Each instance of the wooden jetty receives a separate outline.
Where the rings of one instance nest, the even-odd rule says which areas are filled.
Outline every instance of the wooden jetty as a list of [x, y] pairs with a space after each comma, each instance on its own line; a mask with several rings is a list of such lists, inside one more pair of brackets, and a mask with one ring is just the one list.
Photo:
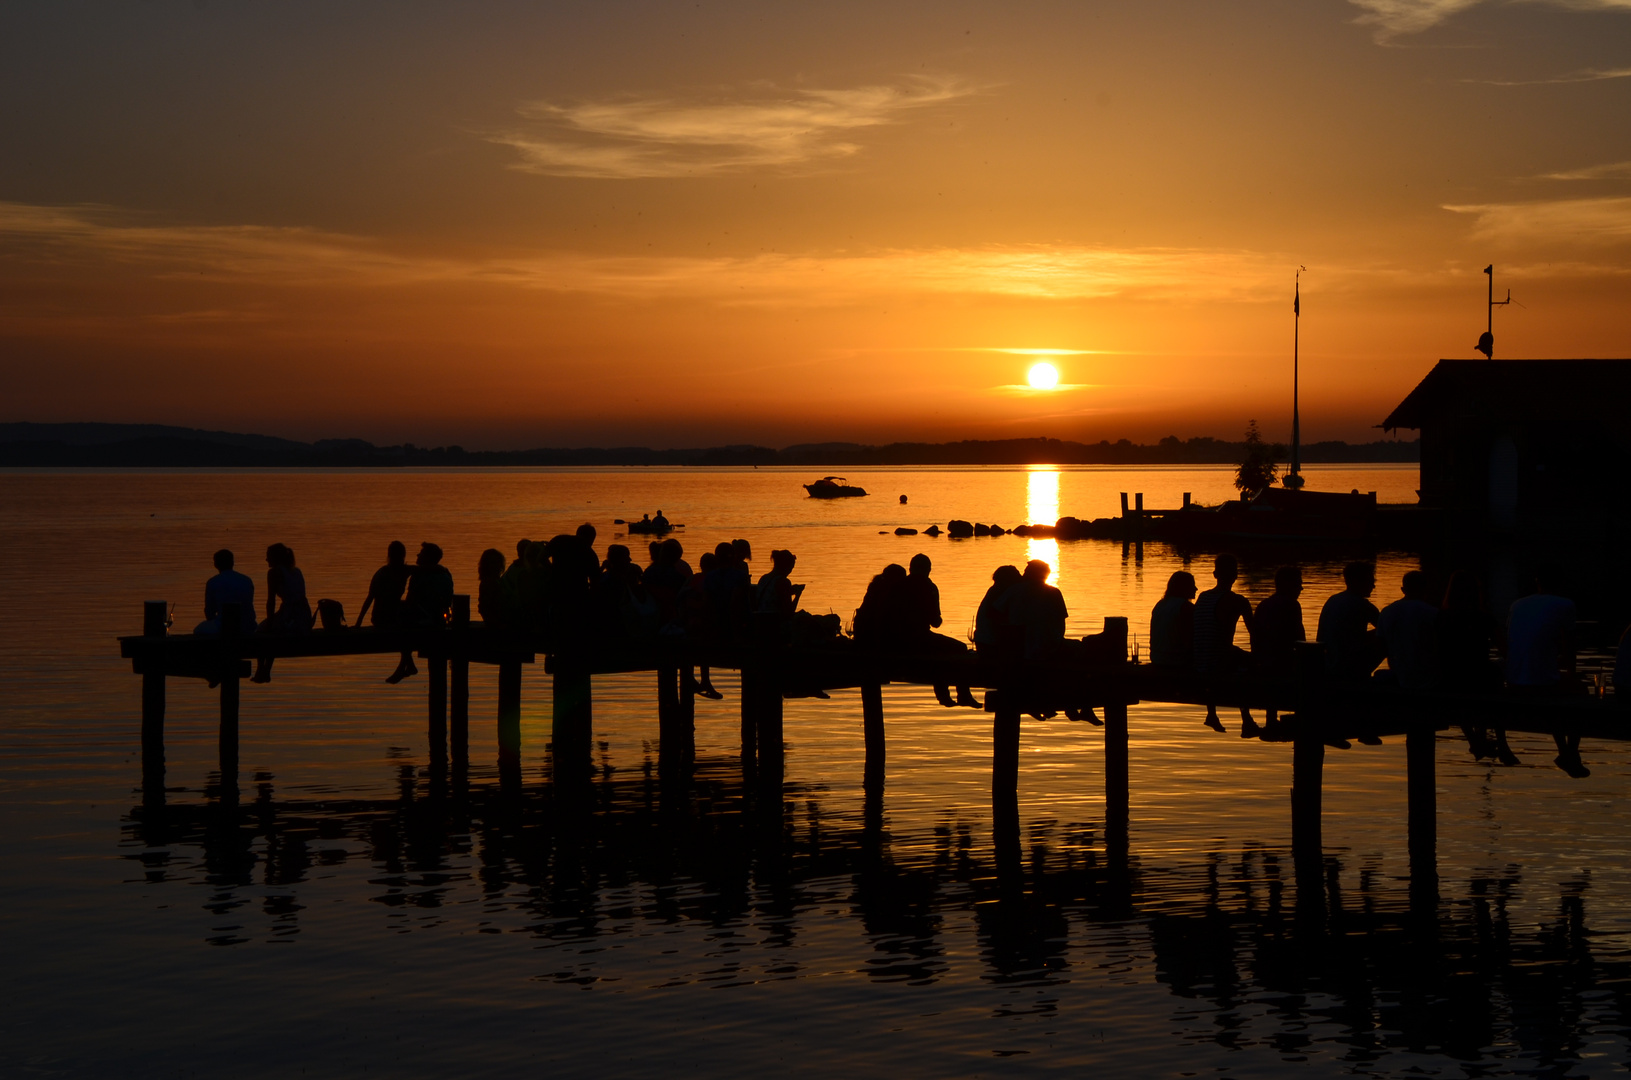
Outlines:
[[[784, 697], [850, 687], [860, 689], [865, 760], [863, 785], [871, 795], [882, 789], [886, 748], [882, 687], [891, 683], [985, 688], [984, 711], [992, 717], [992, 793], [997, 824], [1016, 823], [1022, 719], [1086, 707], [1102, 711], [1106, 828], [1111, 844], [1125, 850], [1130, 812], [1129, 707], [1146, 701], [1278, 710], [1292, 751], [1291, 804], [1294, 855], [1299, 865], [1317, 875], [1321, 858], [1322, 771], [1327, 747], [1400, 736], [1406, 740], [1408, 829], [1413, 879], [1434, 880], [1436, 830], [1435, 740], [1439, 731], [1464, 724], [1522, 732], [1616, 740], [1631, 739], [1631, 708], [1588, 696], [1545, 699], [1405, 691], [1368, 684], [1334, 684], [1324, 677], [1321, 646], [1302, 646], [1296, 670], [1280, 677], [1252, 675], [1210, 679], [1129, 661], [1126, 618], [1106, 618], [1103, 633], [1088, 636], [1070, 663], [1025, 662], [1015, 639], [995, 651], [947, 658], [869, 653], [840, 638], [829, 646], [785, 647], [765, 633], [741, 644], [703, 645], [676, 638], [639, 646], [587, 644], [550, 653], [544, 636], [507, 631], [469, 620], [469, 597], [460, 595], [447, 626], [353, 629], [281, 634], [168, 635], [166, 602], [146, 603], [143, 635], [120, 638], [122, 654], [142, 677], [143, 771], [162, 778], [167, 679], [202, 678], [220, 689], [220, 767], [224, 778], [236, 777], [242, 681], [250, 675], [250, 660], [415, 653], [428, 665], [427, 731], [432, 762], [467, 767], [470, 665], [497, 667], [497, 742], [501, 782], [520, 785], [522, 667], [542, 654], [553, 681], [552, 756], [557, 784], [588, 777], [593, 726], [592, 677], [606, 674], [655, 673], [661, 767], [683, 767], [694, 758], [694, 666], [739, 670], [743, 768], [778, 786], [782, 775]], [[221, 622], [227, 629], [240, 625], [230, 605]]]

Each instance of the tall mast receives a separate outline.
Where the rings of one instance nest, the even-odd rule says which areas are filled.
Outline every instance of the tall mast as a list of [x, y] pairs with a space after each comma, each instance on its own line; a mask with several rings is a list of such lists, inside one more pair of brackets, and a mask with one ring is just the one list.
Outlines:
[[1287, 489], [1298, 490], [1304, 485], [1300, 472], [1300, 274], [1306, 267], [1300, 267], [1294, 280], [1294, 381], [1292, 446], [1290, 471], [1282, 483]]

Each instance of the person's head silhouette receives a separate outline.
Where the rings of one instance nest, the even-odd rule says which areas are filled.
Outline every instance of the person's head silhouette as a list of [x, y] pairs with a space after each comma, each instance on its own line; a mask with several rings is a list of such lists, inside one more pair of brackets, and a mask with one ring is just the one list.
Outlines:
[[911, 558], [909, 565], [910, 575], [927, 576], [932, 572], [932, 564], [930, 559], [926, 554], [918, 553]]
[[1051, 566], [1043, 560], [1034, 559], [1027, 562], [1023, 572], [1023, 579], [1035, 585], [1045, 584], [1051, 572]]
[[1401, 592], [1406, 598], [1428, 602], [1428, 580], [1426, 574], [1419, 570], [1411, 570], [1404, 574], [1401, 583]]
[[1231, 586], [1238, 578], [1238, 561], [1233, 554], [1221, 554], [1216, 557], [1214, 567], [1214, 577], [1220, 586], [1226, 587]]
[[232, 570], [235, 564], [234, 553], [228, 549], [220, 549], [214, 554], [213, 564], [217, 571], [224, 573]]
[[1275, 592], [1295, 597], [1301, 594], [1304, 586], [1299, 567], [1293, 565], [1279, 568], [1276, 573], [1275, 582]]
[[1177, 570], [1170, 576], [1165, 590], [1165, 597], [1179, 597], [1185, 600], [1191, 599], [1196, 595], [1197, 585], [1193, 574], [1184, 570]]
[[1373, 564], [1357, 561], [1348, 563], [1344, 568], [1343, 575], [1347, 589], [1364, 597], [1369, 597], [1375, 589], [1375, 572]]
[[421, 566], [432, 566], [439, 565], [443, 557], [442, 549], [437, 545], [431, 542], [423, 542], [420, 550], [415, 561]]
[[406, 557], [406, 547], [401, 541], [392, 541], [387, 547], [387, 562], [391, 565], [400, 565], [405, 563]]

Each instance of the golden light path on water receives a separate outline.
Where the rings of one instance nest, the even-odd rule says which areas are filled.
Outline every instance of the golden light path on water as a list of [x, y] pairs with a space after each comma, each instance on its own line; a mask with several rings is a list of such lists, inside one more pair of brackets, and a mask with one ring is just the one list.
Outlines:
[[[1030, 466], [1027, 478], [1027, 521], [1039, 524], [1052, 524], [1059, 519], [1059, 490], [1060, 476], [1058, 468], [1053, 466]], [[1049, 583], [1062, 589], [1057, 540], [1052, 539], [1027, 538], [1026, 560], [1042, 560], [1050, 565]]]

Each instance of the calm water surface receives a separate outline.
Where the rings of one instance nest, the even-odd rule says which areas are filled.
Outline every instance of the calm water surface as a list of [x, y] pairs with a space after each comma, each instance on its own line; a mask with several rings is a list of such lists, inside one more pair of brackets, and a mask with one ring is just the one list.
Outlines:
[[[749, 538], [761, 573], [774, 546], [795, 550], [806, 609], [849, 616], [882, 564], [931, 554], [950, 633], [964, 633], [995, 565], [1040, 557], [1054, 565], [1078, 635], [1126, 613], [1138, 633], [1180, 555], [1158, 544], [1125, 555], [1119, 543], [895, 537], [892, 529], [962, 518], [1003, 524], [1114, 514], [1120, 491], [1143, 491], [1151, 507], [1227, 497], [1225, 469], [857, 469], [873, 497], [827, 504], [802, 497], [808, 475], [775, 470], [0, 473], [0, 931], [0, 1072], [20, 1076], [361, 1075], [997, 1075], [1042, 1073], [1150, 1076], [1598, 1076], [1626, 1071], [1631, 978], [1626, 754], [1592, 745], [1588, 781], [1569, 782], [1539, 740], [1517, 740], [1521, 768], [1481, 767], [1448, 735], [1438, 742], [1440, 901], [1409, 911], [1402, 742], [1327, 755], [1324, 907], [1298, 896], [1289, 867], [1289, 748], [1210, 734], [1192, 708], [1137, 706], [1132, 713], [1132, 834], [1127, 864], [1108, 858], [1102, 835], [1102, 746], [1096, 728], [1027, 721], [1023, 734], [1020, 852], [1006, 856], [992, 843], [987, 716], [937, 707], [926, 688], [885, 688], [889, 775], [880, 804], [864, 800], [858, 696], [787, 702], [787, 775], [780, 799], [742, 785], [735, 677], [716, 674], [724, 702], [698, 701], [696, 776], [676, 785], [656, 770], [654, 688], [646, 677], [596, 678], [597, 779], [589, 797], [561, 797], [548, 777], [549, 680], [529, 667], [523, 691], [524, 790], [506, 799], [496, 777], [494, 672], [473, 669], [469, 777], [434, 775], [425, 749], [423, 678], [388, 688], [389, 657], [281, 663], [270, 687], [245, 686], [238, 798], [216, 773], [216, 697], [196, 681], [170, 680], [165, 792], [141, 790], [138, 684], [113, 637], [139, 631], [142, 600], [175, 600], [178, 629], [197, 621], [212, 550], [229, 545], [252, 574], [271, 540], [294, 547], [314, 597], [336, 597], [354, 614], [388, 540], [436, 540], [465, 592], [480, 550], [593, 522], [612, 543], [616, 518], [664, 510], [694, 558], [721, 539]], [[1310, 469], [1311, 486], [1413, 500], [1413, 467]], [[1338, 585], [1339, 555], [1305, 567], [1307, 620]], [[1391, 599], [1413, 556], [1382, 552], [1378, 600]], [[1276, 560], [1245, 555], [1242, 591], [1267, 594]]]

